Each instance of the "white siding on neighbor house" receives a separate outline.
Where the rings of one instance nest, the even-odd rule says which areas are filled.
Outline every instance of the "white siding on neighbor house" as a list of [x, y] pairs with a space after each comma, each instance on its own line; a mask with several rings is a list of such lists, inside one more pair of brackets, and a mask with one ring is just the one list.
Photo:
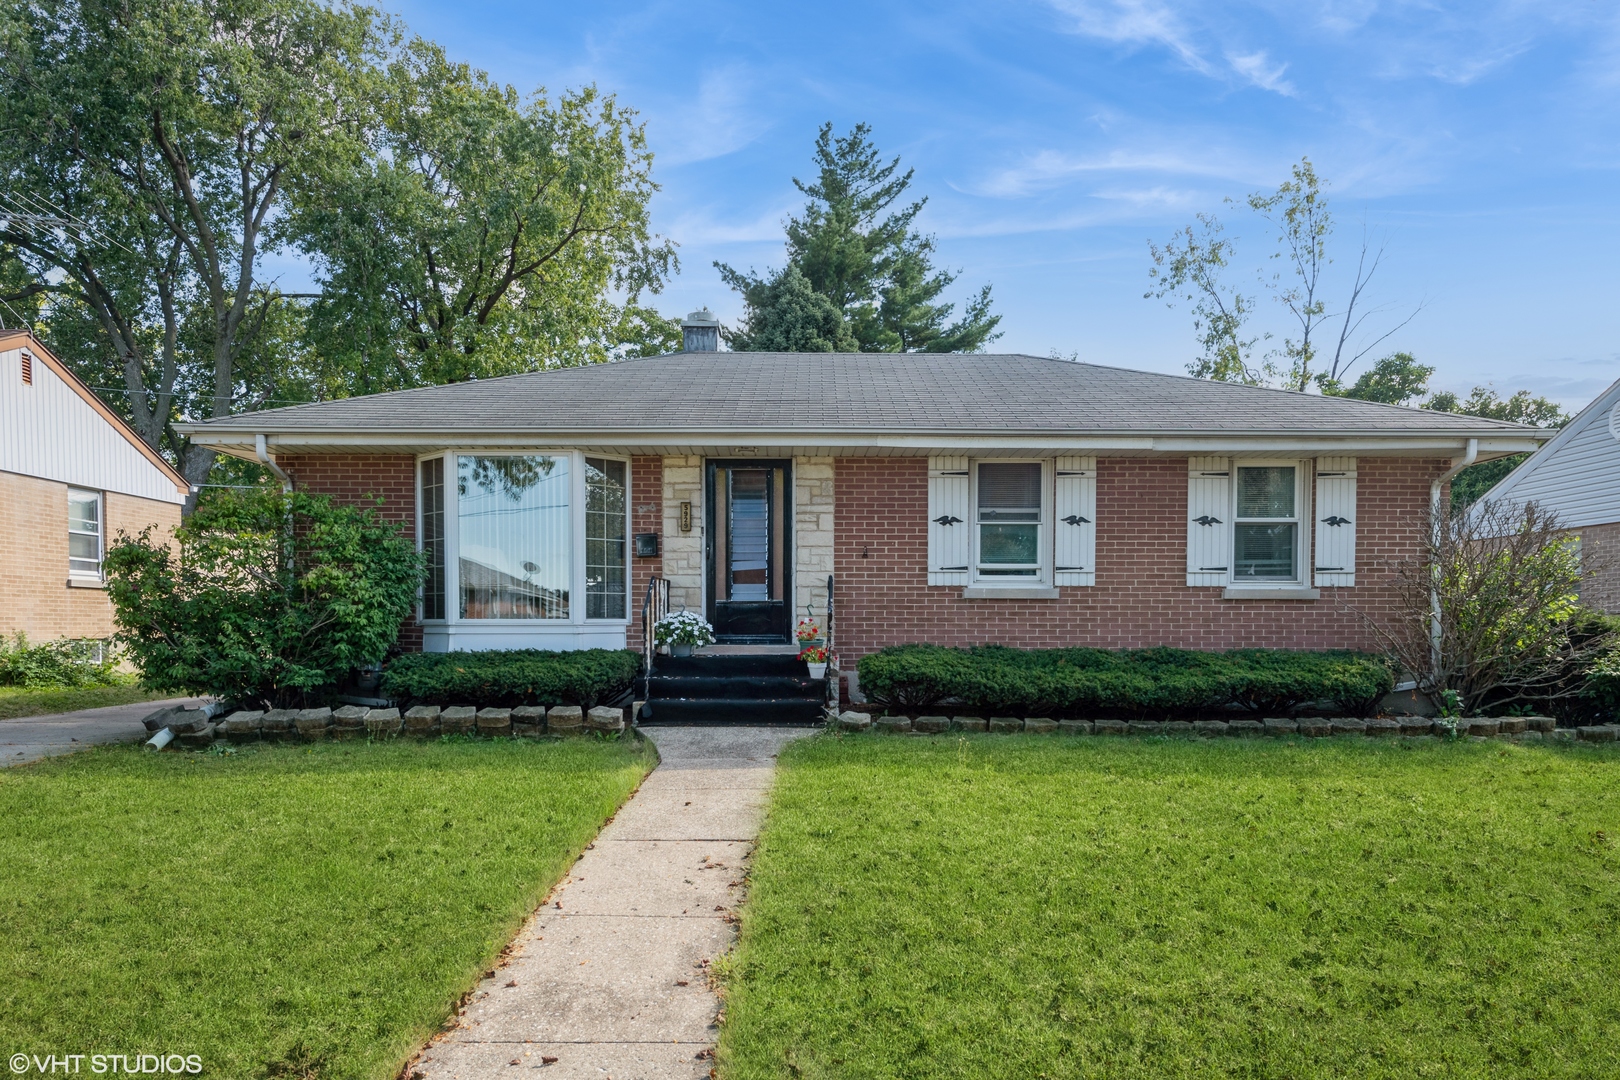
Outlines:
[[34, 351], [31, 385], [22, 380], [21, 347], [0, 351], [0, 471], [42, 478], [94, 490], [105, 491], [179, 504], [186, 500], [173, 479], [144, 456], [114, 424], [108, 422]]
[[1486, 497], [1515, 503], [1536, 502], [1543, 508], [1554, 511], [1563, 525], [1574, 528], [1620, 521], [1620, 439], [1616, 439], [1616, 410], [1620, 408], [1620, 381], [1615, 382], [1574, 419], [1565, 429], [1488, 493]]

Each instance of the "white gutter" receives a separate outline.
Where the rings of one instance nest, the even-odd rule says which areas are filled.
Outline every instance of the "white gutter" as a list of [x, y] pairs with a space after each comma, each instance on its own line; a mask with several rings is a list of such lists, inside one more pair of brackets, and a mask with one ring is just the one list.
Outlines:
[[267, 436], [263, 433], [255, 435], [255, 448], [259, 462], [268, 467], [277, 478], [281, 480], [284, 493], [291, 493], [293, 489], [293, 481], [290, 475], [283, 470], [269, 454], [268, 449]]
[[[1438, 552], [1441, 541], [1441, 508], [1442, 490], [1445, 484], [1454, 478], [1462, 471], [1475, 463], [1479, 452], [1479, 439], [1469, 438], [1464, 456], [1453, 460], [1451, 468], [1431, 482], [1431, 552]], [[1437, 562], [1431, 566], [1430, 621], [1431, 669], [1437, 672], [1441, 664], [1442, 618], [1439, 583], [1440, 568]]]

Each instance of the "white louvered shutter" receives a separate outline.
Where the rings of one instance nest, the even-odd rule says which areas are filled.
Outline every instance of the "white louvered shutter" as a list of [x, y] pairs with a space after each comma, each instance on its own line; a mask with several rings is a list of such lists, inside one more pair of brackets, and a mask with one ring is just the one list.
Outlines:
[[1095, 581], [1096, 497], [1096, 466], [1095, 457], [1058, 457], [1056, 464], [1054, 519], [1054, 584], [1058, 586], [1093, 586]]
[[1189, 459], [1187, 515], [1187, 586], [1223, 586], [1228, 585], [1232, 546], [1230, 461], [1224, 457], [1195, 457]]
[[1355, 585], [1357, 498], [1357, 458], [1324, 457], [1317, 459], [1314, 516], [1314, 580], [1317, 587], [1350, 587]]
[[970, 510], [969, 458], [965, 457], [936, 457], [929, 460], [928, 496], [928, 585], [968, 585], [972, 521]]

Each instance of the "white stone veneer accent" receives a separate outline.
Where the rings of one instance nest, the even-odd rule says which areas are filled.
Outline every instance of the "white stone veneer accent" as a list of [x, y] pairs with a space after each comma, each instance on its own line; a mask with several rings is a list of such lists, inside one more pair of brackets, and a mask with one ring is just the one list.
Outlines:
[[[684, 607], [700, 614], [704, 612], [703, 590], [704, 558], [703, 458], [697, 455], [663, 457], [663, 573], [670, 583], [670, 610], [677, 611]], [[685, 534], [680, 529], [680, 505], [683, 501], [692, 503], [692, 530]]]
[[813, 605], [815, 615], [825, 631], [827, 577], [834, 572], [834, 459], [830, 457], [797, 457], [793, 461], [794, 507], [794, 594], [795, 610], [789, 628], [805, 615], [807, 605]]

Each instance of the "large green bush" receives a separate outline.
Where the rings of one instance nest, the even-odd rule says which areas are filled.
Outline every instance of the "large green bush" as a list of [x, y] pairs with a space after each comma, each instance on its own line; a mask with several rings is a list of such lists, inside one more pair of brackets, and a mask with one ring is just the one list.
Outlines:
[[407, 654], [392, 660], [382, 680], [382, 691], [399, 702], [447, 705], [470, 704], [492, 707], [574, 704], [587, 708], [616, 697], [628, 690], [640, 671], [641, 657], [635, 650], [588, 649], [575, 651], [511, 650]]
[[1220, 653], [1162, 648], [1138, 650], [1067, 649], [1019, 650], [994, 645], [961, 649], [927, 645], [889, 647], [862, 658], [858, 665], [861, 692], [886, 707], [907, 712], [926, 710], [948, 699], [981, 713], [1079, 715], [1168, 716], [1193, 715], [1236, 704], [1262, 715], [1279, 715], [1308, 702], [1329, 701], [1343, 713], [1366, 715], [1394, 685], [1388, 666], [1378, 658], [1351, 652], [1302, 652], [1249, 649]]
[[122, 535], [109, 549], [104, 562], [120, 640], [150, 687], [216, 695], [245, 706], [286, 707], [327, 698], [351, 671], [381, 661], [413, 607], [423, 565], [414, 545], [369, 509], [334, 505], [327, 497], [256, 491], [221, 495], [202, 505], [176, 530], [174, 546], [152, 537], [150, 528], [134, 538]]
[[100, 643], [92, 640], [61, 639], [32, 645], [20, 631], [10, 643], [0, 636], [0, 685], [36, 689], [67, 689], [118, 685], [120, 680], [116, 662]]

